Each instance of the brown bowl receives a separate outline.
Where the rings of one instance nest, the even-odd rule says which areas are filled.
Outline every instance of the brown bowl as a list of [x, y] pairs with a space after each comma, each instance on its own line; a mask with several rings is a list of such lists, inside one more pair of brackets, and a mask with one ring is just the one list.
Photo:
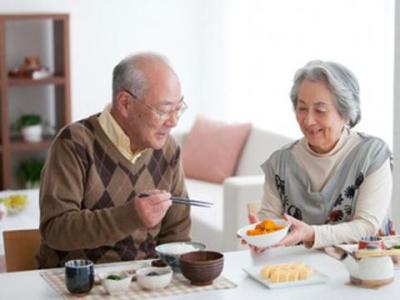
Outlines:
[[213, 280], [217, 278], [221, 273], [223, 269], [224, 261], [224, 257], [222, 253], [211, 251], [194, 251], [196, 252], [191, 252], [181, 255], [180, 260], [181, 271], [184, 276], [189, 279], [192, 285], [203, 286], [212, 284]]

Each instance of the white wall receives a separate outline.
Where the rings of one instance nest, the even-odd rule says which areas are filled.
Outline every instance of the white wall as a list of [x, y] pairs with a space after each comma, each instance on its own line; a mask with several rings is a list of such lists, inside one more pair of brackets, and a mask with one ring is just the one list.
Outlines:
[[252, 0], [90, 0], [73, 1], [67, 0], [35, 0], [27, 1], [1, 0], [0, 13], [67, 12], [71, 17], [72, 118], [76, 120], [101, 110], [111, 97], [111, 72], [114, 65], [129, 53], [148, 50], [160, 52], [168, 56], [180, 75], [185, 96], [190, 108], [181, 121], [179, 128], [188, 128], [198, 112], [214, 118], [232, 120], [251, 121], [270, 130], [294, 137], [300, 136], [290, 103], [288, 93], [294, 71], [308, 60], [318, 58], [339, 61], [349, 66], [357, 75], [361, 84], [363, 119], [357, 129], [381, 136], [392, 146], [392, 95], [393, 41], [386, 36], [392, 37], [393, 29], [391, 9], [395, 0], [338, 0], [333, 1], [305, 0], [301, 1], [291, 0], [274, 1]]
[[[80, 1], [60, 0], [37, 0], [27, 1], [1, 0], [0, 5], [0, 13], [70, 13], [71, 68], [72, 84], [72, 116], [74, 121], [100, 111], [111, 98], [111, 77], [112, 67], [127, 55], [134, 52], [151, 50], [165, 54], [171, 61], [181, 78], [185, 96], [189, 104], [200, 103], [203, 96], [203, 89], [207, 82], [204, 78], [209, 71], [204, 59], [210, 49], [201, 45], [214, 37], [208, 34], [213, 28], [208, 28], [207, 18], [217, 10], [212, 9], [217, 4], [210, 0], [201, 1], [195, 0], [116, 0], [112, 1], [98, 0], [84, 0]], [[188, 127], [191, 122], [189, 117], [183, 117], [182, 125]], [[193, 104], [196, 109], [202, 105]], [[195, 110], [191, 110], [192, 118]], [[24, 58], [20, 56], [19, 61]]]
[[[0, 0], [0, 13], [69, 13], [71, 17], [71, 37], [72, 113], [73, 121], [102, 110], [111, 97], [111, 72], [115, 64], [129, 53], [150, 50], [163, 53], [169, 57], [181, 78], [185, 96], [190, 108], [181, 121], [179, 128], [188, 128], [198, 112], [214, 118], [233, 120], [252, 121], [270, 130], [291, 136], [300, 136], [292, 113], [288, 95], [293, 72], [308, 60], [318, 58], [336, 60], [348, 65], [358, 76], [361, 84], [363, 119], [358, 129], [383, 137], [392, 146], [393, 117], [400, 113], [400, 44], [400, 33], [397, 29], [396, 65], [395, 110], [393, 115], [393, 84], [391, 73], [393, 66], [393, 45], [391, 41], [394, 29], [392, 11], [394, 0], [334, 0], [330, 1], [302, 0], [263, 1], [257, 0], [82, 0], [34, 0], [28, 1]], [[400, 156], [400, 118], [394, 118], [394, 149], [396, 157]], [[400, 223], [400, 211], [399, 196], [394, 196], [394, 207], [398, 223]], [[348, 29], [348, 35], [338, 35], [336, 28]], [[257, 79], [253, 84], [241, 81], [250, 76]], [[399, 181], [400, 171], [398, 166], [395, 170], [395, 183]], [[395, 185], [395, 195], [400, 195], [400, 187]], [[396, 7], [397, 19], [400, 18], [399, 6]], [[254, 110], [240, 109], [247, 106]], [[368, 39], [373, 40], [372, 44], [367, 44]], [[301, 50], [304, 55], [296, 56]], [[396, 164], [400, 164], [397, 157]]]
[[394, 76], [394, 109], [393, 113], [394, 123], [394, 139], [393, 143], [394, 155], [394, 185], [392, 201], [393, 218], [397, 226], [397, 230], [400, 231], [400, 162], [400, 5], [399, 1], [396, 1], [395, 14], [395, 53]]
[[226, 14], [227, 24], [227, 81], [229, 85], [228, 96], [225, 98], [228, 118], [235, 119], [251, 120], [256, 124], [290, 136], [297, 137], [301, 135], [295, 120], [289, 94], [295, 71], [309, 61], [314, 59], [331, 60], [344, 64], [354, 72], [360, 83], [362, 119], [355, 129], [381, 137], [391, 146], [393, 133], [392, 123], [393, 89], [392, 79], [393, 65], [393, 33], [394, 29], [393, 0], [337, 0], [333, 1], [309, 0], [296, 1], [290, 0], [271, 1], [257, 0], [229, 0], [227, 4]]

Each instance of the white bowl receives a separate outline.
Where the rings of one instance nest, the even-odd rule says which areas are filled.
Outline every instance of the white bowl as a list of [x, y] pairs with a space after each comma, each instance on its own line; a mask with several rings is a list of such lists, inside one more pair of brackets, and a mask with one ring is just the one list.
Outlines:
[[269, 247], [274, 245], [284, 238], [287, 234], [290, 226], [288, 222], [282, 219], [272, 219], [276, 224], [285, 226], [282, 229], [274, 231], [274, 232], [251, 236], [247, 235], [247, 230], [255, 228], [257, 224], [261, 223], [261, 222], [254, 224], [247, 225], [243, 227], [237, 231], [237, 235], [244, 239], [248, 244], [258, 247], [263, 247], [261, 248]]
[[158, 245], [155, 249], [157, 253], [161, 259], [172, 267], [174, 271], [180, 272], [180, 267], [179, 260], [181, 255], [190, 252], [203, 250], [207, 247], [203, 244], [198, 242], [172, 242]]
[[[99, 274], [101, 281], [102, 285], [109, 294], [112, 295], [119, 294], [119, 293], [127, 291], [129, 288], [132, 278], [133, 275], [126, 272], [109, 272], [111, 273]], [[116, 275], [124, 278], [118, 280], [114, 279], [111, 279], [107, 278], [111, 275]]]
[[[172, 279], [173, 272], [170, 267], [148, 267], [144, 268], [136, 270], [137, 281], [140, 286], [148, 290], [152, 290], [164, 288], [169, 285]], [[149, 274], [157, 273], [157, 275], [149, 275]]]

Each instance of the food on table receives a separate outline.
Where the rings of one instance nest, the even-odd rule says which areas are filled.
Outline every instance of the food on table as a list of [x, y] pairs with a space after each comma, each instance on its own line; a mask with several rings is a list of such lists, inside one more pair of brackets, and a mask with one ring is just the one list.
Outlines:
[[194, 251], [198, 250], [197, 248], [192, 245], [188, 244], [187, 244], [181, 243], [183, 244], [177, 244], [175, 245], [169, 249], [168, 250], [168, 254], [179, 255], [185, 253]]
[[112, 275], [107, 276], [106, 279], [115, 280], [121, 280], [127, 277], [125, 276], [124, 276], [112, 274]]
[[303, 263], [288, 263], [284, 264], [276, 264], [266, 265], [261, 269], [260, 274], [260, 279], [264, 280], [268, 280], [272, 283], [278, 283], [294, 281], [302, 280], [306, 280], [312, 275], [313, 271], [312, 267], [307, 266]]
[[168, 266], [165, 262], [160, 259], [156, 259], [158, 260], [154, 260], [151, 262], [151, 266], [154, 267], [164, 268]]
[[271, 233], [275, 231], [283, 229], [285, 227], [282, 225], [276, 224], [273, 220], [269, 219], [267, 219], [259, 223], [255, 226], [255, 229], [250, 229], [247, 231], [247, 235], [251, 236], [269, 233]]
[[14, 214], [22, 211], [23, 210], [27, 207], [28, 201], [27, 195], [23, 194], [15, 194], [2, 198], [0, 198], [0, 203], [3, 203], [7, 210], [8, 215], [9, 214]]

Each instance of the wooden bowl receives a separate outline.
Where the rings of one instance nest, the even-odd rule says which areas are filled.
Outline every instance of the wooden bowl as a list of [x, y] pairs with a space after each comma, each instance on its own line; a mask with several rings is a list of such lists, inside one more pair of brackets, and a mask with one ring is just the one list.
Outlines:
[[223, 269], [224, 261], [224, 257], [222, 253], [211, 251], [197, 251], [195, 252], [191, 252], [181, 255], [180, 260], [180, 265], [182, 274], [188, 279], [189, 279], [192, 285], [203, 286], [212, 284], [213, 280], [217, 278], [221, 273]]

